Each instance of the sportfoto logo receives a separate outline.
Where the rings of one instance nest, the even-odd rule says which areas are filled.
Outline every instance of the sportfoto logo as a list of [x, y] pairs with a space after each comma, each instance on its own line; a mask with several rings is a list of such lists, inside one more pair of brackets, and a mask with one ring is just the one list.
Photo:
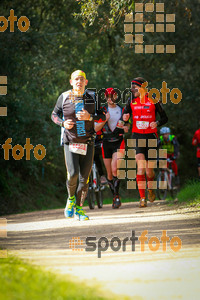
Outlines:
[[[148, 147], [155, 149], [148, 149], [148, 161], [144, 160], [140, 160], [138, 163], [140, 168], [145, 168], [148, 166], [149, 169], [153, 169], [158, 167], [161, 169], [167, 169], [167, 149], [160, 149], [157, 152], [157, 139], [148, 139], [148, 141], [145, 139], [139, 139], [138, 141], [135, 139], [127, 139], [126, 146], [127, 150], [122, 154], [120, 150], [117, 151], [117, 175], [119, 179], [126, 179], [127, 189], [136, 189], [136, 159], [135, 161], [136, 149], [135, 151], [136, 144], [139, 148]], [[149, 182], [149, 189], [158, 189], [158, 184], [156, 180], [154, 180]], [[167, 189], [167, 181], [165, 180], [159, 182], [159, 189]], [[139, 181], [138, 184], [141, 189], [146, 189], [146, 180], [144, 181]], [[145, 126], [146, 121], [141, 121], [141, 124], [139, 123], [141, 127]]]
[[151, 53], [161, 54], [166, 53], [175, 54], [175, 44], [161, 45], [160, 44], [154, 45], [145, 45], [144, 39], [150, 32], [151, 34], [158, 33], [175, 33], [175, 14], [165, 14], [164, 3], [158, 3], [154, 5], [154, 3], [145, 3], [147, 4], [139, 3], [135, 3], [135, 13], [126, 14], [125, 17], [124, 27], [125, 37], [125, 43], [130, 44], [135, 43], [135, 53], [139, 54], [144, 53], [146, 54]]
[[97, 258], [101, 258], [102, 252], [106, 252], [110, 248], [112, 251], [117, 252], [121, 250], [124, 252], [126, 251], [126, 246], [129, 241], [131, 241], [131, 251], [134, 252], [135, 250], [135, 242], [139, 240], [140, 244], [140, 249], [143, 253], [147, 248], [147, 244], [150, 251], [157, 252], [162, 246], [162, 251], [166, 253], [168, 245], [167, 242], [169, 242], [170, 249], [175, 252], [178, 252], [182, 247], [182, 243], [181, 239], [177, 236], [171, 238], [167, 235], [167, 231], [165, 230], [162, 231], [162, 235], [160, 239], [158, 237], [154, 236], [148, 239], [147, 234], [148, 236], [148, 230], [143, 231], [139, 237], [135, 236], [135, 232], [136, 231], [132, 230], [132, 234], [130, 237], [126, 237], [122, 240], [118, 237], [111, 238], [110, 243], [107, 237], [101, 237], [97, 240], [96, 236], [87, 237], [85, 241], [86, 247], [78, 247], [83, 245], [83, 240], [80, 240], [80, 237], [73, 237], [69, 242], [69, 247], [74, 251], [82, 251], [85, 249], [86, 252], [93, 252], [97, 251]]
[[4, 158], [5, 160], [9, 160], [10, 159], [10, 155], [9, 150], [13, 151], [12, 152], [12, 157], [16, 160], [20, 160], [24, 157], [24, 153], [26, 150], [26, 160], [30, 160], [30, 153], [32, 149], [33, 151], [33, 152], [35, 159], [40, 160], [44, 159], [44, 158], [46, 155], [46, 150], [44, 146], [40, 144], [38, 144], [34, 149], [34, 147], [30, 142], [30, 138], [26, 138], [26, 143], [23, 148], [22, 146], [18, 144], [13, 147], [12, 148], [11, 141], [12, 143], [12, 138], [8, 138], [2, 146], [2, 148], [4, 151]]
[[[167, 85], [167, 82], [163, 81], [160, 90], [156, 88], [151, 88], [149, 91], [148, 87], [148, 83], [147, 81], [142, 84], [141, 88], [139, 88], [140, 98], [140, 103], [143, 104], [145, 103], [145, 94], [148, 93], [148, 96], [151, 102], [155, 104], [159, 102], [160, 100], [163, 104], [167, 104], [169, 98], [173, 104], [177, 104], [181, 102], [182, 98], [182, 93], [179, 88], [174, 88], [170, 90]], [[126, 104], [129, 97], [132, 96], [131, 89], [132, 88], [125, 88], [125, 90], [121, 92], [118, 88], [114, 88], [118, 96], [115, 102], [124, 105]], [[106, 102], [105, 93], [106, 89], [105, 88], [101, 88], [98, 92], [96, 88], [88, 88], [88, 90], [93, 92], [95, 96], [97, 102], [101, 104], [105, 104]]]
[[[0, 96], [3, 95], [7, 95], [7, 76], [0, 76]], [[0, 117], [7, 116], [7, 107], [0, 107]]]
[[14, 32], [14, 28], [15, 22], [16, 20], [17, 22], [17, 26], [18, 28], [21, 32], [25, 32], [29, 29], [30, 25], [30, 21], [29, 20], [26, 16], [22, 16], [17, 20], [17, 16], [14, 15], [14, 11], [12, 8], [10, 11], [10, 15], [7, 20], [4, 16], [0, 16], [0, 32], [5, 32], [7, 30], [8, 26], [8, 22], [10, 22], [10, 32]]

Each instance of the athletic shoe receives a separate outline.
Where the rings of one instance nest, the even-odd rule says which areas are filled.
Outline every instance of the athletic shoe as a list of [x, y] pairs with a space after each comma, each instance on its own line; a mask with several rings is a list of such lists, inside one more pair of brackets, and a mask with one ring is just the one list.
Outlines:
[[148, 189], [148, 199], [150, 202], [154, 202], [154, 201], [156, 197], [154, 190], [150, 189]]
[[85, 216], [85, 211], [81, 208], [83, 207], [78, 206], [80, 207], [76, 206], [75, 209], [75, 219], [81, 221], [89, 220], [89, 218], [86, 214]]
[[140, 198], [140, 207], [147, 207], [147, 202], [145, 198]]
[[113, 199], [113, 200], [112, 208], [116, 209], [114, 208], [119, 208], [121, 206], [121, 202], [119, 197], [117, 194]]
[[73, 197], [69, 197], [67, 201], [66, 208], [65, 206], [64, 214], [66, 218], [72, 218], [74, 215], [74, 208], [76, 201], [76, 200], [75, 196], [71, 196]]

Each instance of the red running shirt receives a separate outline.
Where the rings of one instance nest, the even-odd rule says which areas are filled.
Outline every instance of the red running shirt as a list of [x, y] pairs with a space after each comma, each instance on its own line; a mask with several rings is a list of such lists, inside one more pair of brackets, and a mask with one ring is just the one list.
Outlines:
[[200, 129], [198, 129], [195, 133], [192, 140], [192, 145], [197, 146], [197, 151], [196, 155], [199, 159], [200, 157]]
[[145, 102], [146, 103], [142, 104], [139, 96], [131, 101], [130, 105], [132, 112], [133, 121], [132, 128], [132, 132], [134, 132], [144, 134], [153, 133], [157, 133], [157, 128], [152, 129], [149, 124], [156, 121], [156, 108], [154, 103], [149, 99], [147, 95], [145, 97]]

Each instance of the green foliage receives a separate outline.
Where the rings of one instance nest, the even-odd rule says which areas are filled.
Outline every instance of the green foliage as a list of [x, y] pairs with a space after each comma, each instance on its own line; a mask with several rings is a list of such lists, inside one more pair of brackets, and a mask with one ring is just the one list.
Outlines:
[[183, 203], [190, 206], [199, 205], [200, 205], [200, 182], [196, 180], [189, 180], [185, 185], [181, 191], [179, 192], [177, 196], [178, 200], [179, 203]]
[[134, 1], [129, 0], [127, 1], [123, 0], [119, 1], [113, 0], [109, 1], [105, 0], [83, 0], [78, 2], [81, 4], [81, 12], [79, 13], [75, 13], [74, 15], [82, 18], [84, 22], [84, 27], [88, 22], [89, 26], [93, 25], [96, 19], [98, 19], [99, 24], [103, 24], [103, 20], [107, 22], [107, 27], [112, 27], [116, 25], [124, 14], [126, 12], [131, 12], [134, 7]]

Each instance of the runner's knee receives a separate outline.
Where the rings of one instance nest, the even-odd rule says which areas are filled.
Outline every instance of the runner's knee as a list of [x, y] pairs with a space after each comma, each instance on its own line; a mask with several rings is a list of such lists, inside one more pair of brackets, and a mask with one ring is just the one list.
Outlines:
[[67, 178], [68, 182], [72, 182], [77, 181], [78, 177], [78, 171], [77, 173], [74, 169], [74, 172], [71, 172], [67, 174]]

